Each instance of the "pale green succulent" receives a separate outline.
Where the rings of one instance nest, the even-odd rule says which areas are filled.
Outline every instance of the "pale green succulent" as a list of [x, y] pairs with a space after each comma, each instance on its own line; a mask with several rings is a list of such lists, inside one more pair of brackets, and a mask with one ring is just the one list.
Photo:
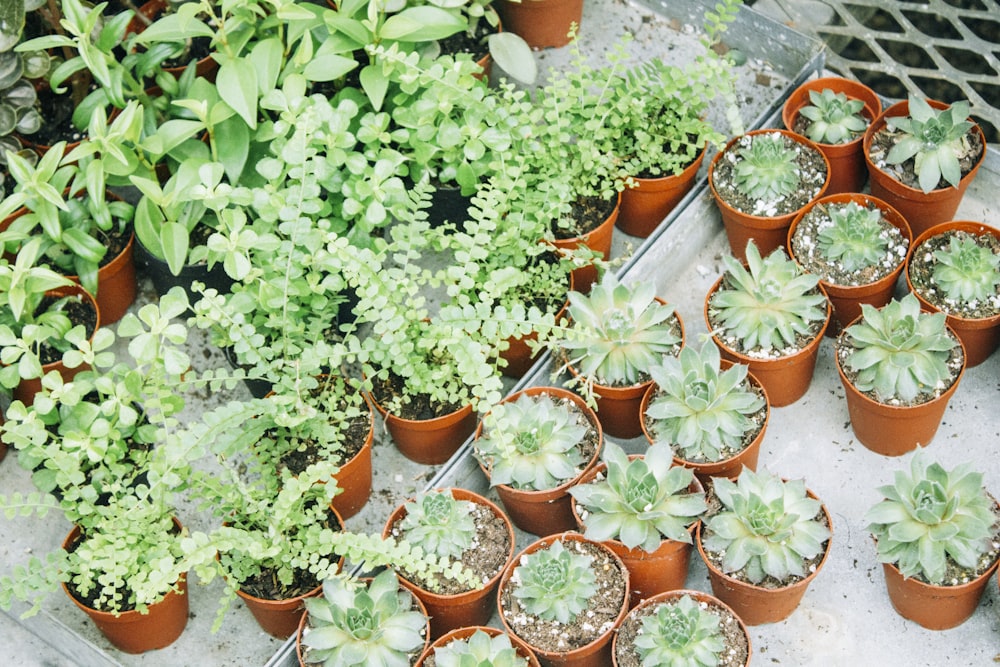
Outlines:
[[581, 511], [586, 529], [585, 536], [594, 541], [618, 540], [630, 548], [639, 547], [651, 553], [666, 539], [691, 544], [689, 528], [707, 508], [703, 492], [687, 492], [695, 476], [689, 468], [673, 467], [673, 454], [668, 444], [660, 443], [649, 448], [643, 457], [631, 461], [621, 448], [607, 441], [602, 456], [607, 468], [604, 478], [591, 483], [578, 485], [569, 490]]
[[910, 158], [914, 158], [914, 171], [917, 175], [921, 189], [926, 193], [938, 188], [941, 179], [956, 188], [961, 180], [961, 169], [959, 158], [969, 151], [968, 132], [974, 125], [968, 118], [971, 107], [967, 101], [955, 102], [945, 109], [937, 110], [932, 107], [921, 97], [910, 95], [908, 99], [909, 116], [886, 117], [886, 125], [901, 134], [885, 158], [889, 164], [901, 164]]
[[675, 354], [682, 343], [673, 307], [656, 302], [654, 284], [646, 280], [631, 286], [620, 284], [612, 272], [607, 272], [599, 284], [594, 284], [589, 295], [570, 291], [568, 312], [572, 322], [572, 329], [560, 344], [568, 352], [570, 360], [580, 375], [606, 385], [634, 385], [644, 380], [649, 368], [665, 355]]
[[633, 644], [644, 667], [668, 666], [673, 667], [716, 667], [719, 663], [719, 655], [726, 648], [719, 615], [700, 604], [689, 595], [684, 594], [675, 601], [660, 604], [654, 613], [643, 618], [640, 632], [636, 636]]
[[779, 581], [787, 581], [790, 577], [806, 577], [805, 562], [822, 554], [831, 535], [829, 528], [817, 518], [821, 513], [821, 502], [807, 496], [805, 485], [801, 480], [786, 481], [766, 471], [758, 473], [745, 467], [735, 482], [724, 478], [715, 478], [715, 493], [725, 509], [706, 520], [703, 543], [705, 549], [722, 555], [721, 568], [727, 574], [742, 572], [750, 583], [759, 583], [769, 576]]
[[457, 558], [472, 545], [476, 535], [476, 528], [473, 516], [474, 504], [470, 501], [455, 499], [448, 491], [432, 491], [420, 495], [405, 504], [406, 515], [399, 523], [399, 528], [404, 539], [412, 545], [422, 547], [426, 553], [432, 553], [442, 558]]
[[838, 93], [828, 88], [821, 91], [810, 90], [809, 95], [811, 104], [800, 109], [799, 114], [810, 121], [805, 133], [810, 140], [821, 143], [830, 144], [846, 143], [861, 135], [867, 128], [868, 122], [861, 112], [865, 106], [863, 101], [849, 98], [843, 93]]
[[720, 370], [721, 360], [718, 346], [706, 342], [699, 351], [685, 346], [677, 358], [666, 357], [650, 371], [657, 388], [646, 410], [656, 440], [676, 447], [678, 456], [687, 461], [719, 461], [743, 449], [745, 436], [755, 426], [750, 417], [766, 406], [766, 400], [749, 387], [747, 365], [735, 364], [725, 371]]
[[893, 300], [880, 310], [863, 303], [861, 320], [847, 328], [840, 337], [850, 350], [842, 360], [844, 366], [857, 374], [853, 379], [854, 387], [863, 392], [874, 392], [876, 399], [883, 403], [895, 399], [910, 402], [922, 394], [931, 393], [946, 388], [952, 376], [948, 363], [953, 349], [958, 343], [947, 331], [945, 313], [921, 313], [919, 300], [911, 293], [899, 300]]
[[736, 145], [735, 154], [739, 159], [735, 164], [734, 173], [734, 182], [738, 190], [749, 198], [762, 200], [773, 200], [790, 195], [796, 191], [801, 180], [795, 150], [786, 145], [783, 135], [776, 132], [744, 136]]
[[515, 401], [499, 405], [483, 419], [483, 436], [475, 442], [475, 455], [488, 468], [491, 485], [505, 484], [518, 489], [541, 490], [553, 488], [579, 474], [585, 461], [579, 445], [592, 427], [584, 416], [564, 403], [555, 401], [550, 395], [544, 393], [533, 396], [524, 393]]
[[1000, 285], [1000, 255], [977, 243], [975, 236], [955, 233], [950, 237], [948, 247], [936, 250], [933, 255], [937, 262], [934, 268], [932, 279], [942, 289], [949, 300], [967, 302], [984, 300], [997, 296], [997, 290]]
[[820, 254], [829, 262], [839, 261], [845, 271], [854, 272], [874, 265], [884, 257], [889, 245], [889, 240], [883, 233], [882, 212], [877, 208], [868, 208], [852, 201], [842, 205], [831, 205], [824, 209], [832, 224], [821, 227], [817, 235], [817, 244]]
[[971, 464], [961, 464], [949, 471], [936, 462], [930, 464], [924, 452], [916, 452], [911, 459], [909, 474], [901, 470], [895, 472], [893, 484], [878, 487], [884, 499], [869, 509], [864, 517], [877, 541], [878, 558], [881, 562], [895, 564], [904, 577], [920, 577], [933, 584], [941, 584], [945, 577], [948, 559], [960, 567], [974, 570], [981, 565], [980, 558], [990, 550], [996, 522], [995, 503], [983, 488], [983, 474], [972, 470]]
[[384, 570], [366, 587], [362, 582], [340, 575], [324, 581], [322, 597], [308, 598], [304, 601], [308, 616], [302, 639], [306, 664], [319, 664], [325, 667], [369, 667], [373, 665], [384, 667], [410, 667], [412, 655], [420, 651], [425, 643], [426, 616], [412, 609], [412, 595], [401, 587], [393, 570]]
[[518, 582], [512, 593], [521, 603], [526, 612], [541, 619], [566, 623], [572, 622], [578, 614], [587, 608], [589, 600], [597, 591], [596, 576], [592, 568], [593, 558], [581, 553], [575, 553], [565, 548], [561, 540], [556, 540], [547, 547], [521, 557], [520, 564], [513, 570], [512, 579]]
[[726, 267], [726, 277], [721, 288], [711, 296], [709, 304], [710, 317], [721, 326], [722, 331], [738, 339], [744, 350], [780, 350], [793, 345], [798, 337], [812, 335], [811, 323], [824, 321], [827, 316], [827, 299], [818, 288], [819, 277], [805, 272], [793, 261], [788, 258], [780, 246], [763, 260], [752, 240], [746, 248], [747, 267], [730, 255], [722, 257]]
[[525, 667], [529, 664], [528, 659], [518, 654], [517, 650], [512, 644], [508, 635], [502, 633], [492, 636], [481, 630], [477, 630], [466, 639], [456, 639], [443, 646], [435, 648], [434, 653], [436, 667]]

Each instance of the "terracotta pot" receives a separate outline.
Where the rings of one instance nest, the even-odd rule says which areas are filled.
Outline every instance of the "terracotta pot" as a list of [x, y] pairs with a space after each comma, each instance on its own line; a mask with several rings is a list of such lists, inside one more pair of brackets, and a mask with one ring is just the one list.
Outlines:
[[[806, 347], [794, 354], [772, 359], [760, 359], [747, 356], [725, 346], [717, 335], [713, 335], [712, 339], [719, 348], [721, 357], [726, 360], [747, 365], [754, 376], [766, 393], [770, 407], [782, 407], [792, 404], [804, 395], [810, 386], [815, 367], [819, 347], [823, 340], [825, 332], [832, 319], [832, 309], [828, 301], [827, 308], [827, 317], [821, 329], [814, 338]], [[712, 327], [708, 314], [709, 299], [719, 288], [724, 278], [720, 277], [710, 290], [704, 304], [704, 318], [711, 332]]]
[[[683, 588], [687, 577], [695, 530], [700, 520], [696, 520], [687, 528], [692, 542], [687, 543], [664, 538], [657, 549], [650, 553], [640, 547], [630, 548], [618, 540], [605, 540], [601, 542], [618, 556], [628, 569], [630, 582], [630, 608], [634, 607], [647, 598], [664, 592]], [[606, 473], [607, 467], [605, 463], [601, 462], [584, 474], [578, 483], [581, 485], [593, 482], [597, 475]], [[574, 497], [571, 502], [578, 530], [584, 533], [587, 527]], [[704, 493], [704, 487], [696, 477], [688, 491], [692, 493]], [[629, 455], [630, 462], [643, 455]]]
[[525, 642], [515, 635], [504, 632], [497, 628], [481, 625], [462, 627], [446, 633], [437, 639], [425, 650], [416, 663], [414, 667], [422, 667], [429, 656], [434, 654], [435, 650], [446, 646], [455, 641], [469, 638], [477, 631], [482, 631], [491, 637], [495, 637], [502, 634], [506, 634], [518, 655], [526, 660], [528, 667], [540, 667], [540, 663], [532, 650]]
[[[537, 333], [533, 332], [531, 334], [521, 337], [512, 337], [507, 339], [509, 345], [508, 349], [499, 353], [500, 358], [504, 359], [508, 364], [500, 369], [503, 376], [519, 379], [527, 373], [541, 355], [541, 351], [533, 354], [528, 342], [537, 340]], [[569, 304], [567, 300], [554, 316], [557, 323], [565, 314]], [[574, 285], [571, 273], [569, 290], [574, 290]]]
[[409, 459], [419, 464], [436, 465], [448, 461], [451, 457], [473, 432], [476, 426], [476, 415], [469, 404], [451, 413], [435, 418], [423, 420], [410, 420], [391, 414], [376, 401], [374, 397], [370, 396], [372, 403], [384, 418], [386, 426], [398, 450]]
[[[571, 498], [568, 491], [598, 460], [603, 442], [603, 433], [596, 415], [578, 395], [564, 389], [552, 387], [530, 387], [508, 396], [503, 402], [514, 402], [522, 395], [535, 396], [545, 393], [556, 399], [570, 400], [586, 415], [597, 432], [598, 446], [580, 475], [554, 488], [540, 491], [531, 491], [500, 484], [495, 487], [502, 504], [513, 524], [523, 531], [541, 536], [545, 536], [574, 529], [576, 524], [571, 505]], [[479, 465], [489, 480], [490, 474], [488, 469], [481, 461]], [[476, 440], [482, 435], [482, 423], [476, 430]]]
[[[550, 242], [557, 249], [573, 250], [579, 247], [585, 247], [602, 254], [604, 258], [610, 257], [612, 240], [615, 224], [619, 215], [621, 200], [621, 196], [619, 192], [617, 203], [611, 214], [596, 228], [581, 236], [568, 239], [556, 239]], [[598, 278], [597, 268], [591, 264], [573, 270], [571, 274], [572, 288], [584, 294], [589, 293], [592, 285]], [[541, 2], [549, 2], [553, 0], [525, 0], [520, 4], [529, 4]]]
[[722, 614], [727, 615], [739, 626], [746, 644], [746, 658], [741, 664], [748, 667], [751, 663], [752, 649], [749, 633], [744, 623], [736, 613], [727, 605], [717, 598], [700, 591], [680, 589], [661, 593], [646, 599], [638, 607], [634, 608], [622, 622], [615, 634], [612, 645], [612, 664], [616, 667], [620, 664], [619, 660], [621, 655], [628, 656], [633, 653], [631, 646], [626, 646], [621, 631], [636, 615], [641, 614], [651, 607], [656, 607], [665, 602], [672, 602], [686, 595], [690, 597], [699, 603], [713, 607]]
[[372, 488], [372, 451], [374, 431], [374, 412], [368, 402], [370, 426], [364, 443], [360, 451], [340, 466], [339, 470], [334, 477], [342, 491], [332, 499], [331, 505], [343, 520], [352, 517], [362, 509], [368, 501]]
[[[955, 332], [965, 348], [967, 368], [972, 368], [986, 360], [1000, 345], [1000, 314], [982, 318], [966, 318], [946, 313], [946, 322]], [[920, 302], [923, 311], [936, 312], [943, 310], [926, 299], [912, 284], [910, 274], [910, 266], [921, 244], [933, 237], [949, 231], [962, 231], [979, 236], [990, 235], [1000, 239], [1000, 230], [979, 222], [969, 221], [951, 221], [932, 226], [919, 235], [912, 244], [905, 263], [906, 268], [904, 273], [908, 289], [913, 292]]]
[[861, 392], [849, 381], [842, 368], [840, 356], [835, 350], [836, 367], [844, 388], [851, 425], [855, 436], [868, 449], [884, 456], [898, 456], [913, 450], [918, 446], [927, 446], [933, 438], [942, 420], [949, 401], [955, 392], [967, 366], [963, 364], [958, 376], [950, 387], [938, 397], [930, 401], [912, 406], [894, 406], [881, 403]]
[[583, 10], [583, 0], [524, 0], [517, 2], [506, 0], [499, 0], [496, 8], [507, 30], [520, 36], [534, 49], [566, 46], [569, 42], [569, 32], [572, 24], [581, 25]]
[[[134, 610], [116, 614], [95, 609], [84, 604], [62, 583], [62, 588], [71, 601], [88, 615], [94, 624], [115, 647], [126, 653], [137, 654], [166, 647], [178, 639], [186, 626], [189, 609], [186, 575], [181, 575], [175, 588], [167, 593], [162, 600], [149, 605], [146, 614]], [[81, 529], [75, 525], [63, 543], [63, 548], [68, 550], [80, 539]], [[182, 529], [180, 522], [174, 517], [174, 524], [178, 530]]]
[[[840, 77], [824, 77], [806, 81], [791, 93], [784, 103], [782, 111], [782, 119], [786, 129], [794, 132], [801, 108], [811, 105], [809, 93], [813, 91], [818, 92], [829, 89], [836, 93], [842, 93], [851, 99], [863, 101], [864, 105], [862, 113], [870, 123], [882, 112], [882, 104], [880, 98], [871, 88], [857, 81]], [[852, 193], [860, 192], [868, 178], [868, 174], [862, 150], [863, 132], [849, 142], [837, 144], [815, 142], [830, 162], [831, 176], [827, 194]]]
[[[933, 225], [952, 219], [968, 186], [974, 178], [985, 157], [986, 143], [982, 129], [976, 124], [974, 129], [983, 147], [982, 154], [970, 171], [961, 178], [958, 187], [943, 187], [925, 194], [920, 188], [913, 188], [903, 184], [890, 174], [878, 168], [872, 160], [870, 153], [874, 135], [886, 127], [886, 117], [907, 116], [909, 112], [908, 102], [904, 100], [888, 107], [869, 127], [863, 139], [863, 154], [869, 173], [871, 194], [885, 201], [899, 211], [906, 219], [914, 235], [919, 235]], [[933, 100], [927, 100], [931, 107], [938, 110], [948, 108], [946, 104]]]
[[617, 226], [622, 232], [640, 238], [647, 238], [692, 188], [705, 155], [706, 150], [702, 149], [692, 163], [679, 174], [652, 178], [634, 178], [637, 185], [632, 188], [626, 188], [621, 195], [621, 203]]
[[886, 588], [893, 607], [900, 615], [930, 630], [944, 630], [958, 626], [968, 619], [975, 611], [992, 576], [997, 570], [999, 561], [994, 561], [988, 570], [969, 583], [955, 586], [941, 586], [925, 583], [912, 577], [905, 578], [894, 564], [883, 563]]
[[[448, 595], [438, 594], [428, 590], [398, 573], [400, 582], [422, 601], [430, 617], [431, 639], [436, 639], [459, 628], [483, 625], [489, 623], [495, 604], [495, 592], [502, 573], [514, 555], [516, 540], [513, 527], [509, 519], [498, 506], [482, 496], [462, 488], [447, 489], [456, 500], [469, 501], [488, 508], [504, 522], [507, 531], [509, 547], [505, 563], [484, 585], [476, 589], [460, 593]], [[389, 537], [396, 523], [407, 515], [405, 503], [400, 505], [391, 513], [382, 533], [383, 538]]]
[[[96, 300], [102, 314], [102, 324], [109, 325], [114, 323], [121, 319], [135, 300], [137, 291], [137, 284], [134, 257], [135, 237], [132, 233], [126, 246], [110, 263], [98, 268], [98, 291], [96, 295]], [[67, 276], [72, 280], [79, 282], [79, 276]]]
[[721, 157], [733, 147], [743, 136], [751, 135], [779, 133], [792, 138], [799, 143], [809, 146], [820, 154], [826, 164], [827, 178], [825, 183], [813, 200], [823, 197], [829, 187], [830, 171], [829, 161], [816, 144], [801, 136], [785, 130], [777, 129], [763, 129], [750, 131], [729, 141], [724, 149], [715, 155], [708, 169], [708, 182], [722, 219], [732, 253], [740, 261], [746, 261], [745, 250], [748, 242], [753, 239], [763, 257], [777, 248], [784, 246], [789, 228], [793, 219], [802, 209], [785, 214], [771, 217], [747, 214], [732, 207], [724, 200], [715, 188], [714, 173]]
[[[860, 316], [862, 304], [867, 304], [880, 308], [888, 303], [893, 296], [898, 279], [903, 270], [905, 262], [901, 260], [898, 267], [890, 274], [875, 282], [866, 285], [852, 286], [837, 285], [821, 278], [820, 282], [827, 294], [833, 310], [833, 320], [825, 333], [829, 336], [835, 336], [847, 325]], [[814, 207], [821, 205], [839, 205], [854, 202], [862, 206], [873, 206], [881, 210], [884, 219], [899, 230], [908, 241], [912, 241], [912, 234], [908, 224], [902, 215], [888, 204], [872, 196], [859, 193], [828, 194], [810, 204], [796, 215], [788, 232], [787, 248], [792, 259], [796, 259], [792, 245], [792, 240], [800, 222]]]
[[544, 650], [527, 642], [538, 657], [541, 664], [546, 667], [607, 667], [611, 661], [611, 643], [614, 633], [614, 627], [618, 626], [628, 611], [629, 591], [629, 573], [621, 559], [612, 551], [600, 543], [588, 540], [577, 532], [566, 532], [544, 537], [532, 543], [517, 555], [505, 570], [501, 579], [498, 594], [498, 606], [499, 618], [507, 632], [512, 635], [516, 635], [516, 630], [509, 624], [505, 614], [504, 601], [505, 590], [510, 586], [510, 579], [515, 569], [524, 557], [549, 546], [558, 540], [563, 542], [574, 541], [592, 544], [603, 550], [620, 570], [625, 580], [625, 590], [617, 616], [613, 625], [589, 643], [574, 649], [558, 652]]
[[[767, 588], [746, 582], [725, 574], [715, 566], [705, 552], [702, 542], [702, 534], [705, 529], [705, 523], [701, 522], [696, 532], [696, 544], [699, 552], [707, 567], [713, 594], [734, 610], [744, 623], [751, 626], [781, 621], [791, 615], [798, 606], [809, 585], [823, 567], [830, 553], [830, 541], [827, 542], [826, 548], [820, 561], [808, 576], [792, 584], [778, 588]], [[820, 506], [832, 534], [833, 523], [825, 505]], [[813, 493], [807, 490], [809, 498], [818, 499]]]
[[[770, 402], [767, 392], [753, 374], [748, 372], [748, 380], [765, 395], [766, 413], [764, 423], [754, 439], [745, 448], [728, 458], [715, 462], [699, 462], [689, 461], [674, 455], [673, 464], [691, 469], [702, 484], [710, 486], [713, 477], [723, 477], [733, 480], [741, 473], [744, 467], [756, 471], [760, 449], [770, 417]], [[643, 397], [640, 409], [643, 416], [642, 423], [643, 433], [650, 445], [656, 442], [645, 417], [648, 406], [655, 396], [658, 387], [653, 383]], [[720, 369], [725, 370], [732, 366], [733, 362], [722, 359], [720, 363]]]

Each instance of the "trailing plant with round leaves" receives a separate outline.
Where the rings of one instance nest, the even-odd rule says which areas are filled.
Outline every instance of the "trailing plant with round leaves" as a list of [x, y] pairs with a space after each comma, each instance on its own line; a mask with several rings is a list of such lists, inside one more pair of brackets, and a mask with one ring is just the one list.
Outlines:
[[805, 134], [811, 140], [818, 143], [835, 144], [846, 143], [861, 135], [869, 125], [862, 113], [864, 102], [857, 99], [850, 99], [843, 93], [839, 93], [827, 88], [821, 91], [809, 90], [810, 104], [799, 110], [800, 115], [809, 121]]
[[722, 555], [721, 569], [728, 574], [743, 572], [749, 582], [758, 584], [769, 576], [779, 581], [806, 576], [804, 562], [822, 554], [831, 535], [829, 528], [816, 518], [821, 512], [821, 502], [807, 496], [805, 485], [801, 480], [785, 481], [768, 471], [756, 472], [745, 467], [735, 482], [724, 478], [715, 478], [715, 492], [723, 507], [722, 511], [706, 519], [703, 540], [704, 549]]
[[595, 574], [591, 568], [593, 559], [589, 556], [567, 550], [559, 539], [547, 547], [522, 557], [512, 576], [512, 580], [517, 582], [512, 594], [522, 602], [526, 612], [539, 618], [564, 623], [571, 623], [578, 614], [587, 608], [588, 601], [597, 591]]
[[652, 420], [652, 430], [657, 441], [676, 447], [678, 456], [688, 461], [718, 461], [726, 457], [725, 453], [742, 449], [744, 436], [755, 426], [750, 417], [766, 406], [765, 399], [749, 387], [747, 366], [738, 363], [721, 371], [719, 348], [709, 341], [698, 351], [686, 346], [676, 358], [666, 357], [649, 371], [657, 387], [645, 415]]
[[945, 313], [922, 313], [918, 299], [911, 293], [899, 300], [894, 299], [880, 310], [863, 303], [861, 320], [850, 326], [843, 332], [841, 339], [849, 350], [843, 358], [844, 366], [857, 374], [851, 381], [861, 392], [873, 392], [877, 400], [884, 402], [894, 399], [910, 402], [920, 394], [942, 390], [949, 385], [954, 372], [947, 365], [953, 351], [959, 342], [947, 332]]
[[971, 463], [961, 464], [948, 471], [938, 462], [931, 462], [924, 452], [917, 452], [911, 457], [909, 473], [898, 469], [894, 474], [894, 482], [877, 489], [885, 498], [868, 510], [865, 516], [869, 529], [877, 540], [878, 557], [881, 562], [894, 564], [904, 577], [917, 577], [933, 584], [941, 584], [945, 578], [949, 559], [960, 567], [974, 570], [981, 564], [980, 559], [990, 550], [998, 519], [995, 508], [996, 504], [983, 488], [983, 474], [973, 469]]
[[747, 135], [735, 146], [735, 154], [739, 159], [735, 166], [734, 177], [737, 189], [745, 195], [753, 199], [772, 200], [790, 195], [798, 188], [801, 179], [795, 156], [795, 151], [785, 143], [785, 137], [779, 133]]
[[676, 600], [658, 605], [655, 612], [644, 617], [640, 631], [635, 638], [633, 644], [643, 665], [669, 665], [673, 667], [714, 667], [719, 664], [719, 656], [726, 646], [718, 614], [704, 608], [689, 595], [685, 594]]
[[703, 492], [688, 492], [695, 475], [690, 469], [672, 466], [673, 454], [668, 444], [658, 443], [646, 450], [644, 457], [631, 460], [617, 444], [607, 442], [602, 456], [607, 468], [604, 479], [573, 487], [569, 491], [581, 509], [586, 529], [585, 536], [595, 541], [618, 540], [630, 549], [639, 547], [651, 553], [666, 539], [690, 544], [692, 540], [688, 529], [707, 508]]
[[428, 553], [432, 553], [442, 558], [457, 558], [471, 546], [476, 536], [476, 526], [472, 515], [473, 502], [465, 500], [457, 500], [448, 491], [432, 491], [420, 495], [405, 504], [406, 514], [399, 524], [403, 539], [414, 546], [420, 546]]
[[820, 254], [829, 262], [839, 262], [847, 272], [855, 272], [875, 264], [885, 255], [889, 242], [882, 232], [882, 212], [877, 208], [868, 208], [852, 201], [842, 205], [829, 205], [825, 210], [832, 224], [820, 228], [817, 237], [817, 244]]
[[912, 158], [921, 189], [926, 193], [936, 189], [942, 179], [953, 187], [957, 187], [961, 178], [961, 169], [959, 158], [969, 150], [967, 134], [975, 125], [968, 118], [971, 107], [967, 101], [955, 102], [945, 109], [936, 110], [925, 99], [911, 94], [908, 98], [909, 115], [886, 117], [887, 126], [900, 134], [886, 157], [886, 163], [898, 165]]
[[492, 636], [481, 630], [477, 630], [467, 638], [454, 640], [433, 650], [436, 667], [526, 667], [529, 663], [528, 659], [519, 655], [516, 648], [512, 644], [508, 635], [502, 633]]
[[933, 280], [944, 292], [948, 300], [969, 302], [985, 300], [996, 296], [1000, 282], [1000, 255], [994, 253], [990, 248], [980, 245], [972, 235], [954, 234], [950, 237], [948, 246], [934, 251], [934, 257], [937, 261], [933, 273]]

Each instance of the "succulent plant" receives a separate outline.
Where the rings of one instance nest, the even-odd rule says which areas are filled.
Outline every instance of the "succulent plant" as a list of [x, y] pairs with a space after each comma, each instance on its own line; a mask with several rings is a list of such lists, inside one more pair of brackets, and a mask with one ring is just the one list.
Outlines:
[[434, 654], [436, 667], [526, 667], [529, 663], [527, 659], [518, 654], [517, 650], [512, 644], [508, 635], [502, 633], [492, 636], [481, 630], [477, 630], [466, 639], [457, 639], [435, 649]]
[[948, 387], [952, 374], [948, 364], [953, 349], [958, 343], [947, 331], [945, 313], [921, 313], [919, 300], [911, 293], [899, 300], [893, 300], [880, 310], [866, 304], [862, 305], [862, 319], [848, 328], [841, 334], [841, 340], [848, 348], [842, 359], [844, 366], [857, 374], [852, 380], [855, 387], [862, 392], [874, 392], [876, 399], [883, 403], [895, 399], [910, 402], [922, 394], [935, 392]]
[[699, 351], [685, 346], [677, 358], [668, 357], [649, 370], [658, 388], [647, 408], [646, 416], [652, 420], [652, 430], [656, 440], [676, 447], [678, 456], [688, 461], [719, 461], [742, 449], [745, 436], [755, 426], [750, 417], [766, 406], [765, 398], [749, 388], [747, 365], [735, 364], [724, 371], [720, 370], [721, 360], [718, 346], [706, 342]]
[[503, 484], [522, 489], [541, 490], [553, 488], [579, 474], [585, 461], [578, 445], [586, 435], [591, 427], [582, 415], [544, 393], [534, 396], [523, 394], [514, 401], [499, 405], [483, 419], [483, 436], [475, 442], [475, 454], [489, 470], [491, 485]]
[[966, 101], [955, 102], [945, 109], [936, 110], [922, 98], [910, 95], [908, 99], [909, 116], [886, 117], [886, 125], [900, 134], [886, 157], [886, 163], [897, 165], [914, 158], [914, 171], [918, 177], [920, 187], [925, 193], [937, 189], [942, 179], [953, 187], [957, 187], [961, 179], [960, 157], [969, 151], [968, 131], [975, 125], [968, 119], [971, 105]]
[[325, 667], [343, 667], [380, 665], [386, 667], [410, 667], [410, 656], [421, 649], [425, 643], [426, 616], [412, 609], [412, 595], [400, 587], [398, 579], [392, 570], [384, 570], [365, 587], [362, 582], [340, 575], [324, 581], [322, 597], [308, 598], [304, 602], [308, 617], [302, 637], [306, 664], [319, 664]]
[[822, 554], [832, 532], [817, 517], [821, 512], [821, 502], [807, 496], [805, 485], [801, 480], [785, 481], [768, 471], [756, 472], [745, 467], [735, 483], [725, 478], [715, 478], [715, 492], [724, 509], [706, 520], [702, 543], [705, 549], [722, 555], [721, 569], [730, 574], [742, 571], [750, 583], [761, 583], [768, 575], [779, 581], [806, 576], [805, 562]]
[[799, 114], [809, 121], [805, 134], [811, 141], [829, 144], [837, 144], [849, 142], [864, 132], [869, 123], [861, 113], [864, 107], [864, 101], [849, 98], [843, 93], [835, 92], [828, 88], [821, 91], [809, 90], [809, 97], [811, 104], [800, 109]]
[[948, 247], [939, 249], [934, 252], [934, 257], [937, 261], [933, 273], [933, 281], [942, 289], [949, 300], [968, 302], [985, 300], [996, 296], [1000, 280], [1000, 255], [979, 244], [974, 236], [957, 233], [950, 237]]
[[723, 331], [736, 337], [746, 351], [753, 350], [769, 351], [782, 349], [793, 345], [799, 336], [809, 336], [812, 332], [810, 323], [825, 320], [827, 315], [827, 299], [818, 288], [819, 277], [805, 272], [793, 261], [788, 258], [780, 246], [763, 260], [752, 240], [746, 248], [747, 267], [730, 255], [722, 257], [726, 267], [726, 276], [720, 289], [711, 296], [709, 304], [710, 319], [719, 324]]
[[36, 108], [37, 95], [33, 81], [38, 80], [49, 72], [51, 60], [44, 51], [19, 52], [14, 49], [22, 40], [23, 29], [27, 13], [44, 6], [44, 0], [9, 0], [0, 9], [0, 197], [3, 193], [8, 151], [18, 154], [33, 164], [39, 156], [29, 149], [23, 149], [18, 136], [30, 135], [38, 131], [43, 123], [42, 116]]
[[960, 567], [975, 570], [980, 564], [979, 559], [990, 550], [997, 520], [994, 501], [983, 488], [983, 475], [965, 462], [948, 471], [937, 462], [929, 462], [924, 452], [917, 452], [911, 457], [909, 474], [901, 470], [895, 471], [893, 484], [878, 487], [884, 498], [868, 510], [865, 516], [869, 529], [877, 539], [878, 558], [882, 562], [896, 565], [904, 577], [919, 577], [934, 585], [944, 581], [948, 559]]
[[539, 618], [569, 624], [587, 607], [589, 599], [597, 592], [596, 576], [591, 567], [593, 559], [585, 554], [572, 552], [564, 547], [562, 541], [556, 540], [547, 547], [521, 557], [520, 563], [513, 571], [512, 578], [518, 582], [512, 593], [522, 604], [526, 612]]
[[886, 254], [889, 242], [883, 233], [882, 213], [877, 207], [869, 208], [852, 201], [842, 205], [830, 205], [824, 209], [832, 224], [821, 227], [817, 235], [817, 244], [820, 254], [828, 261], [838, 261], [846, 271], [855, 272], [875, 264]]
[[675, 601], [660, 604], [654, 613], [643, 618], [640, 632], [636, 635], [633, 644], [643, 665], [668, 665], [672, 667], [716, 667], [719, 663], [719, 657], [725, 646], [720, 617], [697, 602], [690, 595], [684, 594]]
[[649, 281], [630, 286], [619, 283], [613, 273], [607, 272], [600, 283], [594, 285], [589, 295], [570, 291], [568, 312], [572, 322], [571, 330], [560, 344], [568, 353], [570, 360], [581, 376], [606, 385], [633, 385], [643, 381], [648, 369], [664, 355], [674, 354], [683, 341], [676, 328], [674, 308], [655, 301], [655, 286]]
[[420, 495], [412, 501], [406, 503], [406, 516], [401, 520], [399, 525], [403, 538], [412, 545], [422, 547], [425, 552], [435, 554], [442, 558], [457, 558], [472, 545], [476, 534], [476, 529], [473, 517], [473, 502], [465, 500], [457, 500], [448, 491], [433, 491]]
[[790, 195], [798, 188], [801, 179], [794, 149], [788, 146], [785, 137], [780, 133], [774, 132], [744, 136], [735, 149], [735, 155], [740, 159], [735, 163], [734, 178], [737, 189], [745, 195], [753, 199], [772, 200]]
[[689, 468], [671, 466], [673, 457], [670, 446], [664, 443], [652, 445], [643, 457], [631, 461], [621, 448], [612, 442], [607, 442], [602, 455], [608, 470], [603, 480], [576, 486], [568, 490], [582, 510], [587, 538], [595, 541], [618, 540], [630, 548], [640, 547], [648, 552], [654, 551], [665, 538], [691, 544], [689, 528], [707, 508], [703, 492], [688, 493], [688, 489], [695, 477]]

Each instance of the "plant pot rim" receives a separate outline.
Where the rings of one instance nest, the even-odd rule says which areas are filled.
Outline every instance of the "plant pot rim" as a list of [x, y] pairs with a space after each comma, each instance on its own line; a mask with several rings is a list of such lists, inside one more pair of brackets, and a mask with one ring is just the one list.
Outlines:
[[[867, 119], [869, 127], [882, 112], [881, 100], [871, 87], [855, 79], [838, 76], [826, 76], [808, 80], [801, 84], [786, 98], [782, 108], [782, 120], [787, 130], [794, 132], [793, 128], [802, 108], [810, 105], [809, 91], [821, 92], [826, 89], [844, 93], [848, 98], [861, 101], [863, 105], [861, 112]], [[812, 142], [825, 149], [847, 147], [852, 150], [862, 145], [865, 132], [861, 132], [854, 138], [849, 141], [834, 144], [816, 141]], [[802, 100], [797, 99], [800, 92], [806, 94]]]

